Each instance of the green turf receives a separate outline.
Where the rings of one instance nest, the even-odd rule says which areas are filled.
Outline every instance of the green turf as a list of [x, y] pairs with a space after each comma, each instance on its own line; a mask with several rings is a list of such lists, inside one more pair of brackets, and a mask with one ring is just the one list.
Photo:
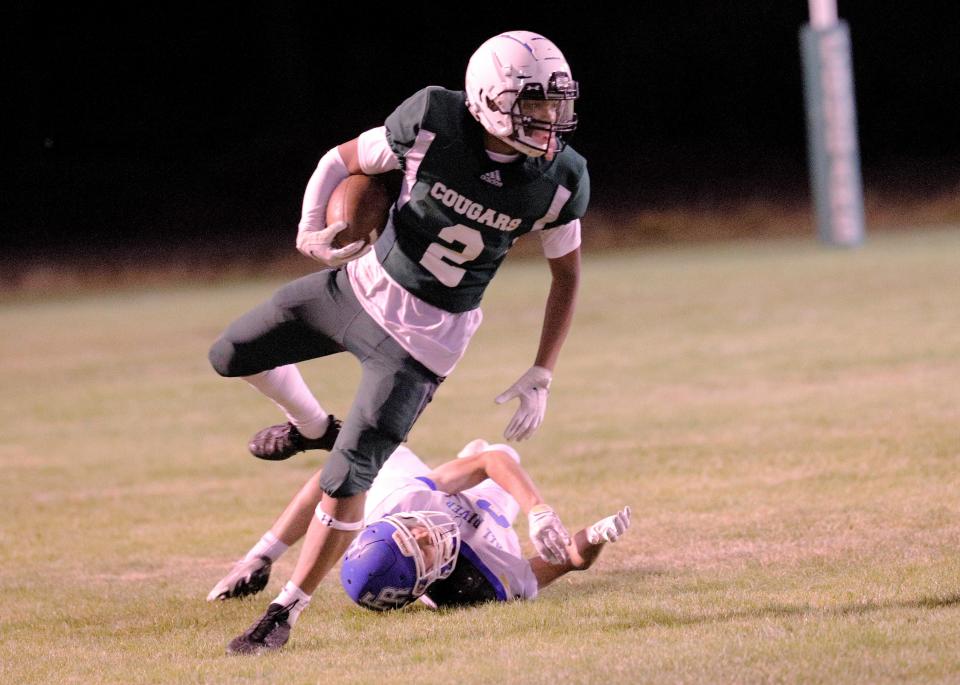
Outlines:
[[[835, 250], [797, 239], [588, 254], [576, 324], [557, 371], [546, 424], [522, 449], [526, 465], [572, 529], [629, 504], [635, 525], [623, 542], [609, 548], [590, 572], [562, 579], [535, 602], [437, 614], [418, 609], [378, 616], [351, 606], [332, 575], [321, 586], [283, 653], [257, 658], [227, 658], [223, 646], [257, 616], [291, 570], [296, 548], [280, 561], [267, 594], [252, 600], [210, 606], [203, 597], [236, 558], [255, 541], [318, 462], [312, 457], [279, 464], [260, 463], [244, 454], [246, 437], [279, 416], [273, 407], [241, 382], [219, 379], [206, 365], [206, 348], [225, 324], [274, 290], [277, 280], [7, 300], [0, 305], [2, 520], [0, 527], [0, 683], [412, 682], [437, 683], [887, 682], [960, 681], [960, 229], [877, 234], [859, 251]], [[410, 443], [429, 463], [440, 463], [475, 435], [497, 438], [511, 411], [492, 402], [532, 361], [549, 275], [541, 260], [507, 263], [485, 299], [486, 320], [464, 359], [417, 425]], [[306, 377], [330, 411], [346, 412], [358, 374], [351, 357], [305, 364]]]

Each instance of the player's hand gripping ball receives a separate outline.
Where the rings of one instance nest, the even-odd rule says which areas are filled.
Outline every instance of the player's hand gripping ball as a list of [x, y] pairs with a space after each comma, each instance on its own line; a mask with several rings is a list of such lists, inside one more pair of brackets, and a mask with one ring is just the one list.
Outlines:
[[332, 226], [339, 222], [345, 222], [348, 226], [335, 234], [332, 245], [336, 248], [341, 248], [361, 240], [365, 246], [376, 241], [388, 218], [391, 202], [389, 193], [383, 182], [375, 177], [359, 174], [352, 174], [345, 179], [336, 187], [329, 200], [326, 211], [326, 226]]

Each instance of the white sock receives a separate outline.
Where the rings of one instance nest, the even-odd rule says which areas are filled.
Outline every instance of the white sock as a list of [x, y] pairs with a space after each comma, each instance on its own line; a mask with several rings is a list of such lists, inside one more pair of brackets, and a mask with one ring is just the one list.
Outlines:
[[265, 556], [269, 558], [271, 562], [275, 561], [287, 550], [289, 546], [276, 537], [271, 531], [267, 531], [255, 545], [246, 554], [245, 558], [249, 559], [260, 556]]
[[272, 602], [286, 606], [297, 599], [296, 605], [289, 610], [289, 615], [288, 622], [292, 627], [298, 619], [301, 612], [307, 607], [311, 600], [312, 596], [305, 593], [291, 581], [288, 581], [279, 594]]
[[250, 384], [276, 404], [284, 413], [288, 419], [307, 438], [318, 438], [325, 432], [329, 422], [328, 414], [324, 410], [309, 389], [296, 366], [291, 364], [243, 378]]

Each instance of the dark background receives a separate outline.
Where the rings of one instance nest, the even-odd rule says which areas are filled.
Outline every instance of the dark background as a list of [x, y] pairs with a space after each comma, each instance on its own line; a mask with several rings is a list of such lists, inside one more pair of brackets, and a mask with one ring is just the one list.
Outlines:
[[[255, 6], [61, 6], [22, 2], [4, 9], [5, 116], [1, 246], [6, 260], [29, 255], [89, 255], [110, 247], [202, 247], [225, 253], [271, 244], [290, 250], [305, 182], [325, 150], [377, 124], [402, 100], [427, 83], [461, 88], [466, 61], [482, 40], [503, 30], [523, 28], [544, 33], [563, 49], [581, 86], [580, 127], [572, 144], [590, 160], [595, 211], [614, 213], [678, 206], [713, 208], [748, 199], [785, 203], [805, 202], [808, 194], [798, 30], [807, 19], [807, 4], [803, 2], [673, 2], [630, 6], [578, 3], [511, 5], [404, 4], [386, 8], [259, 3]], [[958, 188], [960, 173], [960, 11], [957, 3], [863, 1], [839, 3], [840, 13], [851, 25], [864, 173], [868, 191], [921, 197]]]

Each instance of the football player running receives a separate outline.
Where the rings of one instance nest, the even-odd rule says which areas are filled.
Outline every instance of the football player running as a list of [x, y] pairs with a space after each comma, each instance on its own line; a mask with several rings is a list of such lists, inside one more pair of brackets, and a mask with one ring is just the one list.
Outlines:
[[[468, 444], [456, 458], [432, 470], [409, 449], [401, 445], [388, 459], [367, 494], [364, 516], [367, 526], [348, 548], [341, 569], [341, 582], [348, 595], [358, 604], [377, 611], [400, 608], [419, 599], [431, 608], [536, 598], [538, 591], [567, 572], [590, 568], [607, 542], [616, 542], [630, 526], [630, 507], [606, 517], [571, 537], [553, 509], [544, 502], [513, 447], [477, 439]], [[270, 529], [208, 594], [209, 601], [256, 594], [266, 586], [273, 562], [303, 535], [322, 495], [319, 474], [309, 479]], [[228, 654], [246, 654], [281, 648], [287, 641], [291, 629], [312, 598], [287, 584], [261, 619], [227, 645]], [[521, 510], [528, 516], [530, 538], [539, 555], [525, 560], [512, 525]]]
[[[331, 450], [318, 486], [323, 492], [317, 516], [311, 519], [289, 592], [279, 599], [282, 606], [313, 592], [363, 526], [364, 495], [384, 462], [406, 436], [442, 381], [452, 371], [481, 322], [480, 300], [514, 241], [528, 233], [539, 234], [552, 276], [535, 363], [495, 401], [520, 400], [504, 434], [509, 441], [529, 438], [543, 422], [552, 373], [571, 324], [580, 276], [580, 222], [589, 200], [589, 180], [584, 159], [563, 141], [578, 125], [573, 106], [579, 92], [563, 53], [549, 40], [532, 32], [512, 31], [489, 39], [470, 57], [465, 92], [430, 86], [414, 94], [387, 117], [385, 124], [325, 153], [306, 188], [296, 247], [328, 268], [283, 286], [272, 298], [234, 321], [210, 349], [210, 363], [221, 376], [241, 377], [281, 407], [289, 422], [260, 430], [249, 442], [251, 453], [266, 460], [281, 460], [308, 449]], [[401, 189], [386, 226], [372, 250], [358, 242], [334, 248], [334, 238], [347, 224], [325, 225], [326, 207], [334, 188], [351, 173], [377, 174], [401, 170]], [[295, 363], [344, 351], [352, 352], [362, 364], [360, 386], [343, 424], [323, 409], [305, 383]]]

